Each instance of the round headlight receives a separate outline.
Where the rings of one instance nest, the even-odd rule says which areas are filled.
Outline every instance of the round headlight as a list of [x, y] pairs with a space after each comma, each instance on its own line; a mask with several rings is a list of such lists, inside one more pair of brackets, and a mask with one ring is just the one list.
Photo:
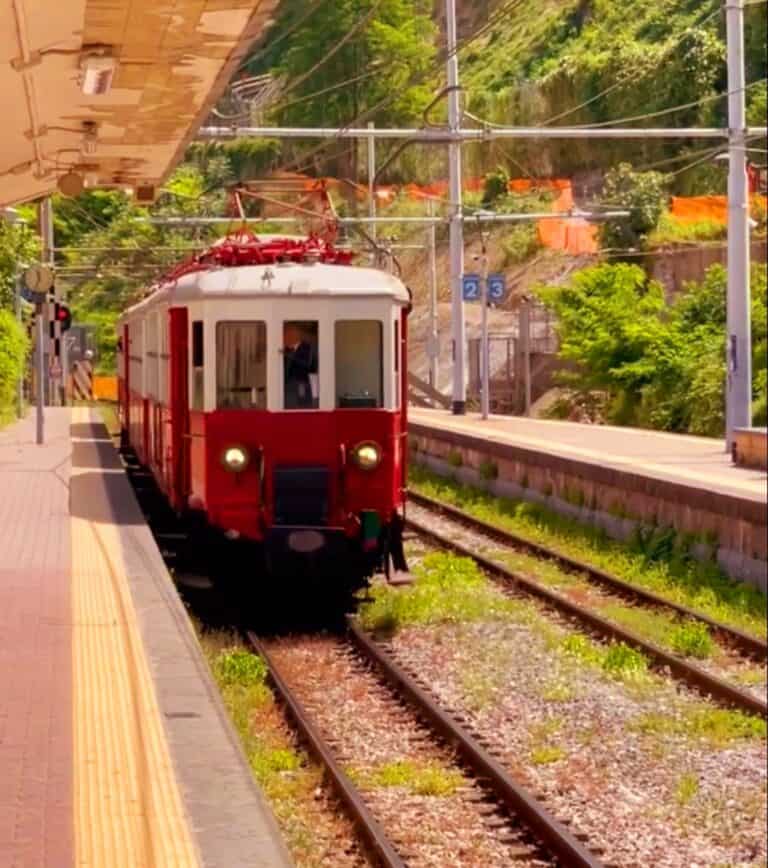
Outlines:
[[247, 467], [249, 460], [248, 452], [242, 447], [238, 446], [231, 446], [224, 450], [222, 457], [222, 461], [226, 469], [236, 473], [243, 471]]
[[363, 470], [370, 471], [375, 470], [380, 464], [382, 457], [382, 452], [381, 448], [378, 444], [371, 442], [366, 442], [357, 445], [352, 452], [353, 459], [359, 468]]

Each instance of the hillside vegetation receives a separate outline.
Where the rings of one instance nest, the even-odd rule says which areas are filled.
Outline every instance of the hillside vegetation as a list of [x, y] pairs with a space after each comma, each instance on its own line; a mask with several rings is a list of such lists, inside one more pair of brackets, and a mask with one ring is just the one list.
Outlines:
[[[644, 125], [673, 126], [725, 124], [727, 81], [725, 59], [725, 24], [719, 0], [467, 0], [459, 5], [461, 28], [461, 69], [467, 110], [486, 121], [508, 124], [592, 124], [650, 115]], [[344, 124], [359, 116], [387, 125], [422, 121], [421, 111], [443, 80], [442, 48], [443, 0], [347, 0], [310, 4], [311, 15], [304, 0], [283, 0], [277, 23], [266, 44], [255, 51], [249, 69], [284, 76], [290, 95], [288, 105], [280, 99], [272, 117], [280, 123]], [[703, 148], [676, 143], [568, 143], [493, 144], [467, 148], [469, 166], [478, 175], [500, 163], [521, 173], [570, 176], [588, 169], [604, 169], [620, 161], [644, 163], [680, 157], [673, 170], [694, 161]], [[763, 5], [747, 7], [747, 69], [749, 113], [752, 123], [765, 123], [766, 17]], [[679, 181], [697, 192], [722, 191], [722, 170], [706, 166]], [[427, 163], [406, 156], [389, 167], [393, 179], [411, 180], [409, 174], [429, 168]], [[314, 165], [328, 155], [337, 159], [341, 148], [326, 147]], [[338, 43], [355, 25], [359, 28], [342, 47]], [[378, 65], [381, 69], [369, 78], [355, 80]], [[429, 117], [438, 119], [443, 108], [437, 105]], [[288, 31], [292, 35], [283, 43], [279, 37]]]

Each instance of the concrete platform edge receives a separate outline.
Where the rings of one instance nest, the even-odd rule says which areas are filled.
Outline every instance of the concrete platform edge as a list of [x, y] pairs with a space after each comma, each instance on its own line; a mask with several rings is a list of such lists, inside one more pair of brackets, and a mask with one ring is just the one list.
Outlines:
[[[119, 520], [118, 528], [131, 595], [138, 615], [141, 634], [155, 681], [158, 702], [183, 798], [205, 868], [294, 868], [274, 816], [253, 777], [248, 762], [202, 653], [189, 618], [175, 590], [173, 583], [124, 472], [107, 474], [105, 481], [110, 504]], [[93, 425], [102, 425], [94, 413]]]

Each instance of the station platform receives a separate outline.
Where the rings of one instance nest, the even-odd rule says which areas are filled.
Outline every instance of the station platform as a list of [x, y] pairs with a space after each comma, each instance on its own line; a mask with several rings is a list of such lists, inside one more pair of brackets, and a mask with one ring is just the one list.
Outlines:
[[485, 421], [476, 413], [456, 417], [446, 410], [409, 408], [409, 424], [412, 446], [426, 460], [471, 480], [485, 462], [492, 462], [498, 476], [490, 487], [512, 496], [542, 501], [586, 521], [593, 521], [618, 536], [629, 534], [632, 522], [655, 526], [667, 526], [717, 549], [717, 556], [728, 573], [766, 588], [766, 516], [768, 512], [768, 478], [763, 471], [735, 466], [720, 440], [636, 429], [494, 415]]
[[255, 783], [204, 660], [190, 622], [132, 492], [115, 449], [97, 412], [86, 408], [46, 409], [46, 445], [35, 446], [33, 416], [0, 432], [0, 867], [5, 868], [261, 868], [287, 868], [292, 865], [273, 817]]

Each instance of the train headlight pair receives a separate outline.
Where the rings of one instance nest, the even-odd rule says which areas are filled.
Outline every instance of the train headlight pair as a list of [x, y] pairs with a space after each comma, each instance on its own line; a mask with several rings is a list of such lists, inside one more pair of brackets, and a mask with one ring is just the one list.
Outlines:
[[240, 473], [248, 466], [250, 458], [248, 451], [244, 447], [238, 446], [230, 446], [223, 451], [222, 456], [222, 462], [225, 468], [231, 472], [236, 473]]
[[368, 441], [356, 445], [351, 452], [351, 456], [356, 465], [362, 470], [367, 471], [373, 471], [380, 465], [382, 458], [382, 449], [376, 442]]

